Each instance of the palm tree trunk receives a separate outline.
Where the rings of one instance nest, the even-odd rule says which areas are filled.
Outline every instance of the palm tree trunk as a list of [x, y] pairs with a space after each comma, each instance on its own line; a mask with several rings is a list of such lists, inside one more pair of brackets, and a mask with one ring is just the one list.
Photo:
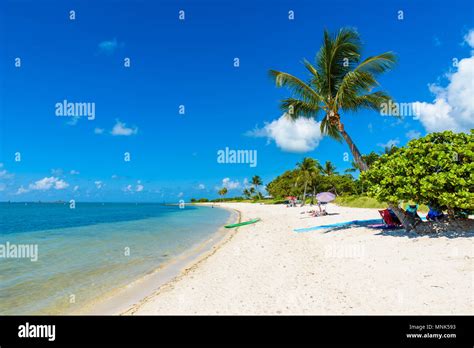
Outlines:
[[350, 148], [350, 149], [355, 161], [358, 165], [361, 172], [364, 171], [368, 170], [368, 167], [364, 160], [363, 160], [360, 152], [350, 137], [344, 129], [343, 125], [339, 126], [339, 130], [341, 134]]
[[305, 181], [304, 191], [303, 195], [302, 204], [303, 207], [305, 204], [306, 193], [307, 187], [307, 181]]

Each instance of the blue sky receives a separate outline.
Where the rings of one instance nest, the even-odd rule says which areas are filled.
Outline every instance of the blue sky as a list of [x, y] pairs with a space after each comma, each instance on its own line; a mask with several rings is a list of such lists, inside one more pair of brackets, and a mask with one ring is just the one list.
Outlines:
[[[0, 199], [13, 201], [71, 199], [86, 201], [175, 201], [192, 197], [215, 196], [216, 187], [227, 185], [233, 195], [240, 194], [247, 179], [258, 173], [266, 183], [307, 156], [333, 161], [341, 172], [351, 164], [344, 161], [347, 145], [319, 135], [307, 124], [285, 133], [278, 102], [289, 95], [288, 90], [276, 88], [268, 76], [268, 69], [283, 70], [306, 79], [306, 72], [301, 63], [304, 57], [312, 61], [320, 46], [324, 28], [334, 31], [344, 26], [357, 27], [364, 44], [364, 56], [393, 50], [400, 59], [395, 69], [380, 78], [381, 86], [400, 102], [419, 102], [423, 112], [420, 121], [409, 117], [397, 120], [368, 111], [344, 116], [346, 129], [363, 153], [383, 150], [383, 144], [405, 145], [409, 138], [444, 129], [465, 131], [473, 127], [473, 107], [455, 97], [466, 93], [472, 72], [474, 37], [474, 4], [470, 1], [383, 1], [383, 8], [380, 1], [171, 1], [164, 1], [23, 1], [3, 1], [0, 6], [1, 79], [0, 102]], [[95, 119], [57, 117], [55, 105], [64, 101], [95, 103]], [[217, 163], [217, 150], [226, 149], [257, 150], [258, 165]], [[179, 10], [185, 10], [185, 21], [178, 20]], [[130, 152], [131, 161], [124, 161], [124, 152]], [[180, 104], [185, 106], [185, 115], [178, 113]], [[130, 58], [130, 67], [124, 67], [124, 58]], [[234, 58], [240, 58], [240, 67], [234, 67]], [[294, 21], [287, 18], [290, 10], [294, 11]], [[453, 57], [463, 64], [453, 67]], [[75, 20], [70, 19], [70, 10], [75, 11]], [[22, 161], [14, 161], [18, 151]], [[404, 20], [397, 18], [401, 9]]]

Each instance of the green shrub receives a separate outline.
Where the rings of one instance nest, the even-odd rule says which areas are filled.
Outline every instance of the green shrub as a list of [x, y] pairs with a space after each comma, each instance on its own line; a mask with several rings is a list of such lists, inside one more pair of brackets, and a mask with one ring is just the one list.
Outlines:
[[361, 174], [361, 180], [368, 184], [368, 194], [378, 200], [395, 204], [401, 201], [411, 201], [421, 204], [430, 205], [447, 211], [451, 214], [461, 211], [472, 211], [474, 207], [474, 133], [472, 129], [470, 134], [447, 131], [440, 133], [432, 133], [422, 138], [412, 140], [404, 147], [397, 149], [394, 153], [381, 156], [371, 167], [368, 171]]

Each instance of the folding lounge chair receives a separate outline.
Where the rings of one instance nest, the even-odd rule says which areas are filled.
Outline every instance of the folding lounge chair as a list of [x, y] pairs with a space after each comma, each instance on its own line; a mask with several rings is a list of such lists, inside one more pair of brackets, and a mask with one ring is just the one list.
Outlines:
[[387, 228], [397, 228], [401, 226], [401, 224], [399, 221], [395, 221], [390, 212], [388, 209], [383, 209], [385, 210], [379, 210], [379, 214], [380, 214]]

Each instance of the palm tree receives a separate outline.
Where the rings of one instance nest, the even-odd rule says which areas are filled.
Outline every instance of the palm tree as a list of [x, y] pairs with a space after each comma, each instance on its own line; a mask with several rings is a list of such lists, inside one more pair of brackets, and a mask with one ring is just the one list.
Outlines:
[[316, 171], [312, 172], [309, 182], [309, 186], [312, 190], [312, 193], [311, 204], [314, 204], [317, 190], [320, 186], [322, 181], [321, 178], [322, 171], [322, 167], [318, 162], [316, 169]]
[[297, 163], [297, 167], [299, 174], [297, 180], [302, 179], [304, 183], [304, 190], [302, 200], [302, 206], [306, 205], [305, 204], [306, 194], [308, 184], [321, 169], [319, 162], [313, 158], [305, 157], [301, 163]]
[[223, 197], [227, 194], [228, 191], [226, 187], [224, 187], [218, 191], [218, 194]]
[[250, 197], [251, 196], [254, 194], [255, 194], [256, 191], [254, 187], [253, 186], [249, 188]]
[[262, 179], [257, 175], [256, 175], [252, 177], [252, 183], [257, 191], [258, 193], [258, 187], [262, 185], [263, 185]]
[[322, 169], [322, 173], [327, 176], [331, 176], [337, 174], [335, 165], [331, 164], [333, 163], [329, 161], [326, 161], [325, 164]]
[[243, 195], [248, 199], [251, 197], [251, 193], [250, 193], [249, 189], [245, 188], [243, 191]]
[[348, 168], [343, 171], [346, 173], [353, 173], [357, 171], [358, 169], [359, 171], [359, 169], [356, 163], [354, 162], [356, 161], [352, 161], [351, 163], [351, 167]]
[[293, 92], [293, 96], [282, 101], [281, 107], [291, 119], [316, 117], [322, 112], [321, 132], [339, 141], [343, 138], [349, 146], [353, 156], [359, 168], [363, 171], [369, 169], [358, 149], [346, 131], [341, 118], [341, 112], [354, 112], [363, 109], [370, 109], [379, 111], [393, 99], [388, 94], [382, 91], [371, 92], [379, 85], [376, 79], [377, 75], [388, 70], [394, 65], [396, 58], [392, 52], [387, 52], [361, 60], [361, 44], [359, 34], [354, 29], [342, 28], [336, 35], [331, 36], [328, 31], [324, 32], [323, 44], [316, 56], [314, 66], [305, 59], [304, 64], [310, 74], [310, 79], [306, 82], [288, 73], [270, 70], [270, 74], [274, 79], [278, 87], [286, 86]]

